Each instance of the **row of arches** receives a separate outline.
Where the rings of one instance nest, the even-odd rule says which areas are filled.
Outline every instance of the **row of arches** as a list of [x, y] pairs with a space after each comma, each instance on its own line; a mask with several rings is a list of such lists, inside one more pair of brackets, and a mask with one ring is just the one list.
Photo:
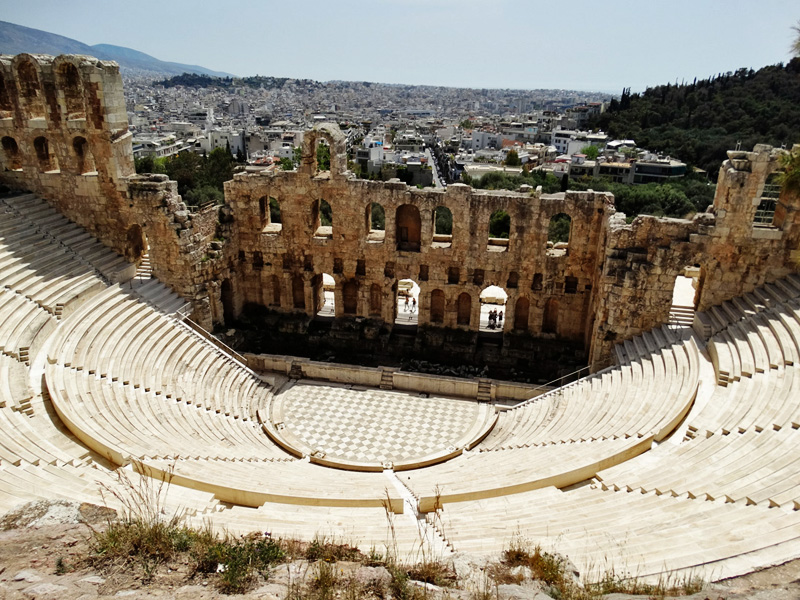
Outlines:
[[[33, 152], [40, 172], [53, 172], [60, 171], [60, 165], [57, 152], [54, 146], [46, 136], [38, 136], [33, 141]], [[94, 159], [87, 140], [82, 136], [75, 136], [71, 143], [71, 155], [72, 165], [76, 172], [80, 174], [94, 173], [96, 169]], [[23, 171], [25, 162], [24, 156], [15, 138], [5, 135], [0, 142], [2, 146], [3, 169], [7, 171]]]
[[[34, 60], [28, 57], [21, 57], [16, 63], [11, 65], [9, 71], [0, 70], [0, 118], [7, 118], [13, 115], [15, 108], [14, 97], [19, 99], [18, 105], [24, 117], [28, 119], [47, 118], [46, 106], [62, 106], [63, 116], [66, 120], [86, 119], [87, 115], [84, 84], [79, 69], [69, 61], [56, 59], [54, 63], [55, 87], [43, 87], [40, 70]], [[50, 93], [63, 94], [63, 99], [58, 97], [53, 99], [47, 97]]]
[[[332, 319], [339, 316], [367, 316], [386, 320], [398, 325], [414, 326], [421, 322], [445, 326], [450, 325], [483, 331], [528, 331], [532, 328], [531, 317], [531, 299], [525, 295], [518, 296], [509, 306], [507, 293], [497, 286], [487, 286], [477, 298], [465, 291], [449, 299], [444, 289], [436, 288], [422, 294], [420, 287], [415, 281], [408, 279], [398, 280], [390, 290], [376, 283], [371, 284], [362, 298], [362, 283], [354, 279], [345, 279], [338, 282], [329, 273], [318, 273], [309, 278], [296, 273], [288, 281], [276, 274], [270, 275], [266, 281], [263, 297], [264, 303], [276, 308], [292, 308], [323, 319]], [[546, 334], [558, 333], [559, 298], [549, 298], [545, 302], [539, 331]], [[226, 321], [233, 317], [231, 280], [224, 280], [222, 287], [222, 302]], [[505, 313], [507, 318], [496, 323], [494, 327], [487, 327], [486, 314], [492, 310]], [[289, 293], [288, 303], [283, 302], [283, 293]], [[393, 309], [387, 313], [389, 298]]]
[[[397, 250], [403, 252], [420, 252], [422, 247], [422, 220], [419, 208], [412, 204], [404, 204], [397, 207], [395, 214], [395, 238]], [[571, 217], [565, 213], [558, 213], [551, 218], [548, 225], [547, 253], [555, 257], [566, 255], [571, 232]], [[511, 217], [505, 210], [497, 209], [490, 217], [487, 250], [491, 252], [503, 252], [508, 250], [511, 231]], [[440, 204], [432, 212], [432, 235], [431, 246], [435, 248], [451, 247], [454, 227], [452, 210]], [[311, 206], [311, 227], [314, 237], [332, 239], [334, 226], [334, 215], [330, 204], [325, 199], [316, 199]], [[386, 216], [384, 207], [378, 202], [370, 202], [364, 208], [364, 229], [367, 234], [367, 242], [382, 243], [385, 239]], [[262, 231], [277, 233], [282, 230], [280, 203], [275, 197], [263, 196], [258, 201]]]

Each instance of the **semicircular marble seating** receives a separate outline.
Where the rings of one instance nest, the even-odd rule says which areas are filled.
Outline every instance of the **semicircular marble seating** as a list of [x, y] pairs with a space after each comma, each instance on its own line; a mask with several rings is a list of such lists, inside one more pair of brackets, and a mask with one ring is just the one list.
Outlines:
[[604, 557], [618, 569], [646, 576], [681, 569], [719, 579], [795, 556], [800, 530], [800, 280], [792, 275], [697, 315], [696, 328], [663, 326], [616, 346], [617, 365], [509, 408], [467, 401], [260, 375], [182, 322], [182, 300], [156, 280], [111, 284], [129, 264], [35, 196], [28, 194], [0, 198], [0, 509], [45, 496], [103, 503], [100, 485], [117, 486], [117, 476], [169, 479], [166, 506], [184, 508], [191, 520], [239, 531], [256, 529], [293, 536], [336, 535], [368, 548], [393, 543], [399, 553], [412, 552], [426, 527], [441, 552], [495, 553], [519, 533], [568, 555], [583, 572]]

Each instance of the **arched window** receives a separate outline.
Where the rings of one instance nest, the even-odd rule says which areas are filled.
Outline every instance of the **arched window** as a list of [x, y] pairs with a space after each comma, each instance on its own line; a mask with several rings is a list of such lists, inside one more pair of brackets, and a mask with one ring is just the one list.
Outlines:
[[459, 295], [457, 303], [457, 325], [469, 325], [471, 318], [471, 297], [468, 293], [464, 292]]
[[76, 67], [70, 63], [63, 63], [59, 68], [59, 82], [64, 94], [67, 115], [67, 119], [83, 119], [86, 117], [83, 93], [83, 88], [80, 75]]
[[377, 316], [381, 315], [382, 309], [382, 292], [380, 284], [372, 284], [370, 291], [370, 315]]
[[13, 138], [5, 135], [2, 139], [2, 146], [4, 157], [4, 170], [22, 170], [22, 164], [20, 152], [16, 140]]
[[571, 232], [571, 218], [566, 213], [558, 213], [549, 220], [548, 231], [547, 254], [554, 257], [563, 256], [567, 256]]
[[0, 72], [0, 118], [7, 118], [12, 116], [13, 110], [13, 106], [10, 95], [6, 86], [6, 79], [2, 72]]
[[491, 252], [503, 252], [508, 250], [511, 225], [510, 215], [504, 210], [500, 209], [493, 212], [489, 221], [489, 236], [487, 250]]
[[77, 173], [82, 174], [92, 173], [96, 171], [94, 160], [87, 141], [83, 136], [78, 136], [73, 139], [72, 147], [76, 158]]
[[377, 243], [382, 243], [385, 238], [385, 213], [384, 208], [378, 203], [372, 202], [366, 205], [365, 214], [365, 220], [368, 242]]
[[514, 289], [518, 288], [519, 278], [519, 274], [515, 271], [511, 271], [508, 278], [506, 287], [510, 289]]
[[23, 106], [26, 113], [27, 118], [32, 119], [45, 117], [43, 97], [36, 68], [30, 60], [24, 60], [19, 65], [17, 71]]
[[282, 230], [281, 214], [280, 205], [276, 199], [272, 197], [262, 196], [259, 200], [259, 213], [261, 220], [261, 226], [263, 231], [269, 233], [276, 233]]
[[544, 312], [542, 327], [542, 332], [554, 334], [557, 333], [559, 310], [559, 301], [555, 298], [551, 298], [546, 301]]
[[314, 159], [317, 173], [326, 171], [330, 171], [331, 165], [331, 150], [328, 142], [324, 139], [319, 139], [316, 145]]
[[535, 273], [533, 277], [531, 288], [532, 291], [541, 291], [543, 288], [543, 273]]
[[396, 233], [397, 249], [400, 251], [406, 251], [419, 252], [421, 244], [421, 219], [419, 210], [415, 205], [405, 204], [398, 207], [396, 214]]
[[325, 199], [315, 200], [312, 217], [314, 224], [314, 236], [321, 238], [332, 238], [333, 228], [333, 216], [330, 204]]
[[431, 323], [443, 323], [445, 310], [445, 295], [443, 291], [439, 289], [431, 291], [430, 318]]
[[514, 322], [514, 329], [520, 331], [524, 331], [528, 329], [528, 325], [530, 302], [526, 297], [519, 297], [515, 305]]
[[445, 206], [437, 206], [434, 211], [433, 217], [434, 223], [433, 247], [438, 248], [446, 248], [451, 247], [452, 243], [453, 220], [451, 210]]
[[55, 155], [52, 150], [48, 141], [44, 136], [39, 136], [34, 141], [34, 147], [39, 164], [40, 170], [44, 172], [58, 171], [58, 163]]
[[352, 280], [347, 280], [342, 287], [343, 310], [344, 314], [353, 315], [357, 314], [358, 302], [358, 285], [356, 281]]

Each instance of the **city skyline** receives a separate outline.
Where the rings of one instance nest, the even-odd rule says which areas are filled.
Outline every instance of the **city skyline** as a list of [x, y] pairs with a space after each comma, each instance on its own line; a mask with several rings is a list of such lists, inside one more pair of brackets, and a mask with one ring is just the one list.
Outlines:
[[591, 90], [618, 94], [624, 86], [639, 92], [649, 86], [710, 76], [744, 67], [753, 69], [789, 60], [797, 7], [785, 0], [750, 3], [736, 0], [725, 4], [679, 0], [668, 5], [607, 6], [578, 2], [565, 6], [528, 4], [518, 0], [500, 0], [490, 4], [473, 0], [346, 1], [333, 4], [314, 0], [300, 4], [249, 1], [227, 10], [181, 0], [165, 3], [140, 0], [135, 11], [117, 1], [84, 0], [66, 3], [52, 0], [33, 0], [23, 3], [0, 0], [4, 20], [93, 44], [108, 43], [132, 48], [166, 61], [189, 63], [242, 76], [256, 74], [330, 81], [337, 80], [479, 88]]

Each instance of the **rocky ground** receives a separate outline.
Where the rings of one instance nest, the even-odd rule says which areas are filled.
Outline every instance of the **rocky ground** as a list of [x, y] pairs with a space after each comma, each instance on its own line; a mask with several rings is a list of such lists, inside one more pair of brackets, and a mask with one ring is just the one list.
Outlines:
[[[170, 598], [200, 600], [229, 597], [216, 590], [217, 580], [215, 575], [194, 574], [188, 560], [162, 565], [148, 582], [141, 569], [121, 568], [94, 569], [87, 560], [90, 553], [92, 530], [103, 528], [114, 512], [92, 505], [61, 502], [42, 502], [29, 505], [0, 518], [0, 600], [55, 598], [67, 600], [87, 600], [111, 598]], [[344, 561], [323, 565], [328, 576], [338, 582], [326, 593], [312, 583], [320, 578], [320, 565], [305, 560], [294, 560], [274, 567], [267, 581], [260, 578], [250, 592], [235, 597], [250, 599], [295, 600], [317, 598], [321, 600], [375, 598], [387, 593], [391, 576], [385, 567]], [[463, 600], [545, 600], [551, 597], [539, 582], [530, 580], [523, 566], [513, 571], [520, 584], [494, 585], [487, 576], [485, 566], [457, 555], [452, 564], [458, 576], [457, 587], [442, 588], [409, 580], [409, 590], [418, 592], [417, 597]], [[800, 599], [800, 560], [742, 577], [708, 585], [700, 592], [684, 598], [695, 600], [779, 600]], [[643, 597], [624, 594], [608, 594], [605, 600], [625, 600]]]

